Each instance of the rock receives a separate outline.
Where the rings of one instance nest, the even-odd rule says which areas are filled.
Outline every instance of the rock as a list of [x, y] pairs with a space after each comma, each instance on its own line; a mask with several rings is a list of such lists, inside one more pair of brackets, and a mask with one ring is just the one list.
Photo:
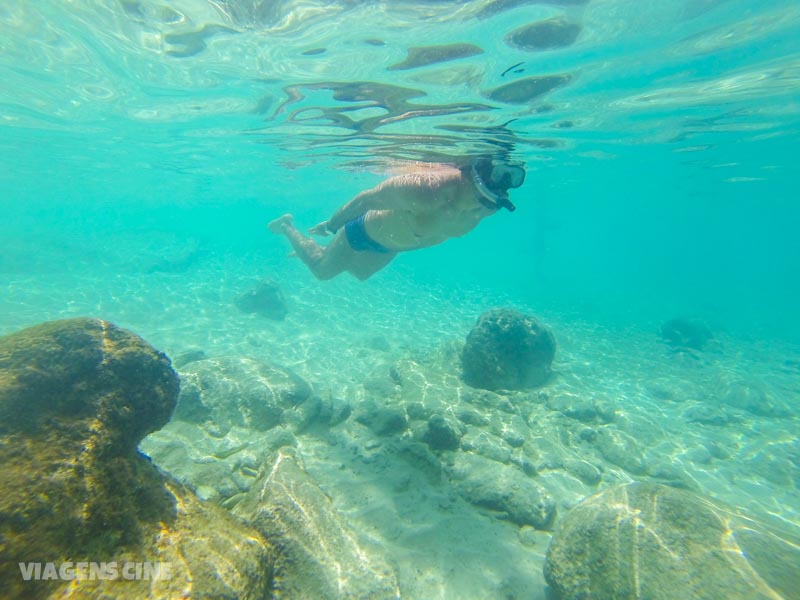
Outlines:
[[700, 423], [706, 425], [719, 426], [723, 426], [740, 421], [732, 416], [724, 407], [704, 404], [694, 405], [684, 411], [683, 416], [689, 423]]
[[777, 443], [770, 446], [768, 450], [763, 450], [756, 453], [750, 458], [745, 463], [750, 470], [767, 480], [779, 486], [787, 488], [791, 488], [800, 475], [800, 467], [797, 463], [797, 456], [780, 456], [780, 448], [786, 445]]
[[343, 422], [349, 418], [352, 412], [352, 406], [345, 400], [330, 396], [322, 400], [320, 411], [318, 415], [318, 422], [331, 427]]
[[[392, 348], [391, 344], [386, 336], [382, 335], [374, 335], [369, 338], [366, 342], [366, 347], [372, 350], [380, 352], [389, 352]], [[395, 383], [399, 383], [399, 381]]]
[[390, 436], [401, 432], [407, 429], [408, 425], [406, 414], [403, 409], [393, 404], [386, 405], [377, 403], [373, 401], [366, 401], [361, 404], [354, 420], [366, 426], [376, 434], [382, 436]]
[[401, 388], [396, 379], [392, 374], [392, 367], [384, 365], [376, 369], [365, 378], [362, 384], [365, 390], [371, 397], [388, 398], [398, 397]]
[[465, 388], [461, 391], [461, 396], [464, 402], [471, 404], [489, 414], [493, 412], [498, 411], [513, 415], [517, 414], [519, 410], [509, 398], [491, 391], [486, 390]]
[[597, 430], [597, 434], [594, 444], [605, 459], [633, 474], [640, 475], [644, 474], [646, 470], [645, 462], [636, 440], [629, 435], [612, 427], [603, 427]]
[[458, 423], [446, 418], [440, 414], [434, 414], [428, 419], [427, 428], [422, 438], [433, 450], [453, 450], [459, 447], [462, 433]]
[[195, 238], [190, 238], [179, 242], [173, 241], [171, 249], [166, 253], [161, 246], [154, 254], [156, 257], [145, 272], [149, 274], [158, 273], [183, 273], [198, 263], [204, 252], [199, 240]]
[[523, 452], [519, 452], [510, 456], [510, 462], [521, 470], [525, 474], [531, 477], [538, 476], [538, 471], [536, 466]]
[[510, 309], [494, 309], [483, 314], [467, 337], [461, 358], [464, 381], [470, 386], [489, 390], [512, 389], [522, 389], [542, 385], [550, 377], [550, 368], [555, 354], [556, 344], [552, 333], [533, 318]]
[[684, 457], [695, 463], [700, 464], [707, 465], [711, 463], [713, 458], [709, 450], [703, 446], [699, 446], [693, 448], [687, 449], [684, 454]]
[[513, 429], [509, 429], [502, 432], [502, 437], [506, 442], [510, 446], [514, 448], [520, 448], [525, 442], [525, 435]]
[[234, 428], [224, 437], [213, 436], [196, 424], [173, 419], [166, 427], [144, 439], [140, 445], [140, 450], [152, 458], [161, 470], [196, 492], [201, 498], [228, 505], [237, 496], [251, 487], [261, 465], [271, 460], [277, 450], [285, 446], [294, 447], [298, 445], [297, 439], [290, 429], [282, 425], [263, 432], [257, 432]]
[[587, 442], [593, 444], [597, 439], [598, 434], [598, 430], [594, 428], [590, 427], [581, 427], [577, 432], [577, 436], [579, 440]]
[[180, 369], [189, 363], [198, 361], [207, 358], [205, 351], [201, 349], [193, 348], [182, 352], [172, 357], [172, 364], [175, 369]]
[[490, 420], [483, 414], [473, 409], [466, 407], [460, 407], [456, 409], [456, 415], [461, 422], [467, 425], [484, 426], [489, 424]]
[[261, 283], [254, 288], [244, 293], [235, 300], [235, 305], [242, 311], [246, 313], [254, 313], [275, 320], [284, 320], [288, 312], [284, 296], [276, 282], [268, 280]]
[[290, 370], [261, 361], [248, 358], [223, 357], [196, 361], [188, 364], [181, 372], [181, 391], [175, 417], [182, 420], [201, 424], [221, 438], [234, 426], [264, 431], [281, 423], [284, 411], [293, 409], [312, 397], [312, 390], [309, 384]]
[[519, 540], [522, 545], [527, 547], [534, 548], [537, 544], [537, 539], [539, 535], [540, 535], [536, 529], [530, 526], [526, 525], [521, 527], [520, 528], [518, 534]]
[[800, 546], [787, 527], [777, 529], [692, 493], [657, 484], [630, 483], [608, 489], [583, 501], [562, 518], [547, 552], [544, 575], [559, 600], [574, 600], [588, 598], [647, 598], [651, 600], [717, 600], [745, 600], [795, 598], [800, 587]]
[[550, 529], [555, 516], [555, 502], [546, 490], [515, 467], [501, 464], [483, 457], [466, 453], [459, 453], [452, 474], [455, 487], [462, 497], [473, 504], [491, 510], [499, 518], [506, 519], [518, 525], [529, 525], [542, 530]]
[[694, 350], [702, 350], [713, 337], [712, 333], [706, 324], [698, 319], [688, 318], [676, 318], [668, 321], [661, 326], [660, 332], [660, 336], [662, 340], [674, 349], [679, 350], [691, 349]]
[[462, 448], [466, 451], [470, 451], [497, 462], [505, 464], [509, 463], [511, 459], [511, 450], [501, 438], [481, 429], [477, 427], [469, 427], [467, 433], [462, 440]]
[[748, 412], [757, 416], [778, 418], [792, 416], [792, 411], [788, 406], [778, 401], [767, 392], [762, 385], [742, 381], [738, 381], [729, 385], [720, 399], [725, 404]]
[[400, 597], [395, 575], [380, 555], [380, 548], [373, 548], [359, 540], [358, 536], [347, 526], [335, 509], [331, 501], [303, 469], [295, 454], [285, 449], [280, 451], [274, 461], [265, 465], [256, 484], [236, 506], [234, 512], [248, 521], [265, 536], [276, 543], [281, 549], [275, 564], [276, 582], [275, 597], [288, 598], [322, 598], [329, 600], [352, 598], [381, 600]]
[[598, 419], [600, 423], [608, 424], [615, 421], [617, 417], [617, 410], [614, 402], [601, 399], [595, 399], [594, 404], [594, 408], [597, 414]]
[[564, 468], [587, 485], [594, 486], [598, 484], [601, 480], [602, 475], [599, 469], [587, 461], [579, 459], [567, 459], [564, 464]]
[[593, 402], [589, 399], [569, 394], [562, 393], [548, 397], [546, 403], [549, 408], [560, 412], [566, 416], [582, 422], [590, 423], [598, 421], [598, 412]]
[[421, 402], [407, 402], [405, 405], [406, 413], [409, 420], [423, 421], [422, 420], [427, 421], [431, 414], [431, 410]]
[[686, 471], [684, 466], [678, 461], [662, 454], [663, 457], [654, 459], [648, 466], [648, 475], [651, 482], [663, 484], [667, 485], [673, 488], [678, 488], [693, 491], [699, 491], [700, 487], [698, 485]]
[[3, 374], [0, 383], [0, 434], [16, 435], [23, 432], [59, 443], [57, 434], [74, 429], [76, 434], [92, 439], [92, 445], [107, 455], [115, 456], [133, 451], [141, 438], [164, 425], [174, 410], [178, 381], [167, 357], [153, 349], [139, 338], [105, 321], [90, 319], [76, 319], [47, 323], [1, 338], [0, 367]]
[[[160, 474], [153, 464], [135, 450], [142, 437], [166, 424], [177, 402], [179, 381], [167, 358], [140, 338], [103, 320], [76, 319], [47, 323], [0, 338], [0, 537], [0, 596], [4, 598], [63, 597], [68, 594], [83, 597], [141, 598], [151, 595], [155, 585], [161, 597], [180, 597], [188, 587], [196, 597], [261, 598], [270, 593], [273, 548], [259, 535], [217, 508], [201, 504], [191, 492]], [[90, 580], [72, 581], [55, 580], [23, 581], [17, 562], [32, 561], [60, 563], [85, 561], [152, 562], [168, 563], [172, 579], [159, 581]], [[227, 558], [237, 556], [235, 564]]]
[[524, 418], [517, 414], [510, 416], [495, 414], [492, 418], [489, 430], [494, 435], [501, 439], [509, 446], [513, 448], [520, 448], [525, 442], [530, 431], [529, 427]]

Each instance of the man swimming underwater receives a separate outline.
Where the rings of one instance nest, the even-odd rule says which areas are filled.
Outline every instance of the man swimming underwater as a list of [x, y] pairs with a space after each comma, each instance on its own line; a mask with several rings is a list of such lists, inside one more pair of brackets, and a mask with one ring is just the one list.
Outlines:
[[450, 238], [462, 236], [473, 229], [481, 220], [505, 208], [512, 212], [515, 208], [508, 198], [508, 190], [522, 185], [526, 172], [521, 165], [505, 161], [480, 158], [463, 167], [441, 164], [421, 166], [410, 173], [392, 177], [375, 187], [361, 193], [344, 205], [329, 219], [310, 229], [309, 234], [322, 236], [334, 234], [333, 241], [324, 247], [295, 228], [292, 215], [287, 214], [269, 223], [268, 227], [273, 233], [285, 235], [298, 256], [318, 279], [328, 280], [346, 271], [363, 281], [388, 264], [398, 253], [436, 245]]

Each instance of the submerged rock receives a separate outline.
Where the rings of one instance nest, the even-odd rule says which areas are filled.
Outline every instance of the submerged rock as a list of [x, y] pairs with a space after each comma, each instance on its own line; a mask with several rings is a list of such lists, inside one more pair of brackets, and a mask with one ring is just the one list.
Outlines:
[[440, 414], [434, 414], [429, 418], [426, 429], [422, 437], [432, 450], [453, 450], [459, 447], [462, 434], [458, 422], [453, 419], [449, 419]]
[[207, 358], [206, 352], [199, 348], [194, 348], [184, 351], [172, 356], [172, 364], [174, 369], [180, 369], [189, 363], [198, 361]]
[[644, 474], [646, 470], [646, 463], [638, 443], [632, 436], [611, 426], [606, 426], [597, 429], [597, 434], [594, 440], [594, 444], [604, 458], [608, 461], [624, 469], [630, 473], [638, 475]]
[[182, 387], [175, 417], [188, 422], [198, 423], [222, 437], [234, 426], [264, 431], [276, 426], [287, 420], [289, 413], [313, 398], [312, 389], [308, 383], [290, 370], [261, 361], [248, 358], [224, 357], [194, 361], [186, 365], [181, 372]]
[[661, 326], [660, 332], [660, 336], [663, 341], [674, 349], [679, 350], [691, 349], [694, 350], [702, 350], [713, 337], [712, 332], [705, 323], [697, 319], [687, 318], [675, 318], [668, 321]]
[[305, 471], [293, 453], [285, 449], [280, 451], [274, 461], [265, 465], [256, 484], [233, 511], [248, 521], [265, 536], [274, 541], [281, 548], [276, 563], [276, 581], [275, 596], [283, 598], [320, 598], [331, 600], [355, 598], [381, 600], [400, 597], [394, 573], [383, 560], [377, 550], [360, 541], [355, 533], [345, 524], [330, 500]]
[[503, 439], [479, 427], [469, 427], [467, 432], [461, 441], [461, 446], [464, 451], [471, 452], [500, 463], [507, 464], [511, 461], [511, 448]]
[[157, 273], [181, 273], [187, 271], [199, 261], [203, 254], [203, 249], [199, 241], [193, 237], [186, 240], [173, 240], [166, 248], [159, 246], [150, 250], [158, 257], [153, 259], [151, 265], [146, 269], [146, 273], [150, 274]]
[[595, 423], [598, 419], [598, 411], [591, 399], [583, 397], [570, 393], [562, 393], [551, 396], [546, 399], [546, 405], [552, 410], [558, 411], [570, 418], [586, 423]]
[[725, 405], [746, 411], [757, 416], [768, 417], [788, 417], [792, 416], [792, 410], [785, 404], [778, 400], [769, 393], [764, 385], [757, 382], [735, 381], [730, 383], [720, 396], [721, 402]]
[[366, 400], [359, 405], [355, 420], [367, 427], [378, 436], [391, 436], [400, 433], [408, 428], [408, 420], [405, 412], [403, 408], [394, 404]]
[[235, 301], [236, 306], [242, 311], [246, 313], [254, 313], [275, 320], [282, 320], [286, 317], [288, 310], [285, 299], [281, 290], [276, 282], [269, 280], [260, 283], [259, 285], [238, 297]]
[[[179, 382], [167, 358], [140, 338], [103, 320], [76, 319], [43, 324], [0, 338], [0, 498], [0, 595], [4, 598], [61, 597], [68, 592], [81, 597], [142, 598], [154, 593], [160, 597], [191, 596], [261, 598], [271, 587], [272, 547], [259, 535], [220, 510], [200, 503], [191, 492], [160, 474], [135, 448], [143, 437], [166, 424], [176, 404]], [[167, 563], [171, 578], [163, 581], [90, 580], [72, 581], [56, 580], [24, 581], [17, 563], [30, 561], [60, 563], [86, 561]], [[234, 565], [226, 557], [238, 557]]]
[[140, 449], [153, 459], [159, 468], [194, 491], [205, 500], [212, 500], [227, 507], [236, 502], [236, 498], [251, 487], [255, 481], [260, 466], [269, 460], [279, 448], [297, 446], [298, 440], [288, 428], [281, 426], [262, 432], [256, 432], [234, 427], [226, 436], [218, 437], [210, 434], [196, 424], [175, 419], [161, 430], [145, 438], [140, 445]]
[[491, 510], [496, 517], [508, 520], [518, 525], [529, 525], [539, 529], [549, 529], [555, 517], [556, 507], [553, 499], [545, 489], [518, 469], [510, 465], [504, 465], [487, 458], [468, 453], [462, 453], [457, 456], [455, 466], [452, 471], [452, 477], [455, 487], [464, 499], [480, 507]]
[[784, 531], [780, 531], [692, 493], [657, 484], [630, 483], [608, 489], [583, 501], [563, 517], [548, 549], [544, 571], [545, 578], [560, 600], [574, 600], [588, 598], [647, 598], [653, 600], [714, 600], [721, 598], [740, 600], [795, 598], [800, 587], [800, 544]]
[[511, 389], [522, 389], [542, 385], [549, 378], [556, 348], [555, 338], [550, 330], [531, 317], [510, 309], [494, 309], [483, 314], [468, 335], [461, 357], [464, 381], [471, 386], [488, 390]]

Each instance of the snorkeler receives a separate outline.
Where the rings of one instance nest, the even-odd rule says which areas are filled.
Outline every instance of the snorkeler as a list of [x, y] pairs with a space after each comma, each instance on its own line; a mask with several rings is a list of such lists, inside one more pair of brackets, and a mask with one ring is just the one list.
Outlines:
[[480, 221], [504, 208], [512, 212], [515, 208], [508, 198], [508, 190], [522, 185], [526, 172], [521, 165], [482, 157], [463, 167], [440, 164], [418, 167], [414, 172], [392, 177], [375, 187], [361, 193], [344, 205], [329, 219], [310, 229], [309, 234], [322, 236], [334, 234], [333, 241], [324, 247], [295, 228], [292, 215], [287, 214], [269, 223], [268, 227], [273, 233], [285, 235], [298, 256], [319, 280], [330, 279], [346, 271], [361, 280], [365, 280], [384, 267], [400, 252], [436, 245], [450, 238], [462, 236], [473, 229]]

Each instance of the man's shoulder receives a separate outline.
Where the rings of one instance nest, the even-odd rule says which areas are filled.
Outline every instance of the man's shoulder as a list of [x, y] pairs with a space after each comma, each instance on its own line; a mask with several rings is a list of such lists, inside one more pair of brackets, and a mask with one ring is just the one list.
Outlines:
[[443, 165], [443, 166], [430, 167], [422, 169], [417, 169], [409, 172], [396, 175], [383, 182], [382, 187], [425, 188], [437, 188], [450, 183], [462, 180], [462, 172], [457, 168]]

